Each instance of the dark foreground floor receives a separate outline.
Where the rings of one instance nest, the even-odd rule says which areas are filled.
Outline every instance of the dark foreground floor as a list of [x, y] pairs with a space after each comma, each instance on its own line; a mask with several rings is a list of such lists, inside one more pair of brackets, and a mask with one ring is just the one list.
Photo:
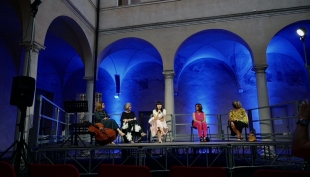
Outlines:
[[[255, 171], [261, 169], [284, 170], [288, 170], [297, 171], [301, 170], [302, 167], [300, 165], [297, 169], [296, 166], [292, 167], [290, 167], [286, 166], [287, 167], [271, 167], [257, 168], [259, 167], [253, 168], [249, 168], [235, 169], [232, 174], [232, 177], [251, 177]], [[155, 177], [169, 177], [169, 172], [152, 172], [152, 176]], [[84, 175], [81, 177], [96, 177], [96, 175]], [[228, 172], [228, 176], [230, 176], [229, 174]]]
[[[283, 163], [283, 165], [275, 167], [242, 167], [242, 166], [235, 169], [231, 171], [231, 175], [228, 169], [227, 171], [228, 177], [251, 177], [256, 170], [263, 169], [282, 170], [297, 171], [301, 171], [303, 168], [303, 163], [295, 164], [289, 164]], [[169, 177], [169, 171], [152, 171], [152, 176], [155, 177]], [[146, 163], [146, 167], [147, 166], [151, 169], [153, 169], [156, 164]], [[221, 167], [219, 166], [225, 167], [225, 163], [223, 160], [223, 163], [218, 163], [215, 165]], [[81, 177], [97, 177], [97, 175], [81, 175]], [[25, 174], [23, 175], [18, 175], [18, 177], [26, 177], [29, 175]], [[198, 161], [197, 163], [192, 166], [203, 166], [205, 165], [200, 165]], [[74, 162], [67, 161], [69, 162], [66, 163], [70, 164], [74, 164]], [[84, 171], [76, 165], [79, 170], [80, 171]], [[309, 166], [306, 170], [310, 170]], [[130, 165], [130, 163], [127, 163], [127, 165]], [[94, 172], [96, 173], [96, 169]], [[87, 162], [84, 163], [87, 164]]]
[[[284, 161], [276, 164], [280, 166], [274, 167], [261, 167], [264, 163], [268, 161], [268, 159], [262, 159], [260, 163], [262, 164], [256, 164], [259, 166], [254, 167], [244, 166], [243, 168], [244, 161], [240, 160], [240, 162], [237, 161], [238, 164], [235, 164], [239, 167], [235, 169], [233, 169], [231, 175], [227, 169], [227, 172], [228, 176], [231, 177], [251, 177], [256, 170], [263, 169], [270, 169], [283, 170], [298, 171], [302, 170], [304, 165], [301, 160], [297, 163], [288, 163]], [[169, 171], [152, 171], [152, 176], [155, 177], [169, 177]], [[147, 166], [151, 169], [158, 169], [158, 165], [151, 159], [146, 159], [146, 166]], [[220, 167], [224, 167], [226, 166], [226, 162], [225, 158], [222, 158], [212, 165], [213, 166]], [[200, 167], [204, 166], [204, 161], [200, 161], [199, 158], [196, 163], [192, 164], [192, 166], [200, 166]], [[73, 161], [67, 161], [68, 164], [72, 164], [76, 166], [79, 170], [82, 173], [83, 169]], [[124, 165], [128, 165], [135, 164], [134, 159], [125, 162]], [[84, 162], [84, 160], [79, 162], [83, 165], [87, 166], [89, 164], [87, 158]], [[124, 162], [119, 159], [114, 161], [115, 164], [120, 164]], [[97, 177], [97, 175], [81, 175], [81, 177]], [[111, 163], [107, 161], [105, 161], [101, 162], [102, 158], [97, 160], [101, 163]], [[17, 177], [27, 177], [27, 175], [20, 175]], [[308, 168], [307, 166], [306, 170], [310, 170], [309, 166]], [[178, 159], [183, 163], [182, 159]], [[4, 159], [7, 161], [10, 159]], [[94, 170], [94, 173], [96, 173], [96, 170]], [[171, 165], [170, 168], [168, 165], [168, 169], [170, 169]]]
[[[228, 176], [233, 177], [251, 177], [256, 170], [263, 169], [282, 170], [297, 171], [301, 171], [303, 167], [303, 165], [302, 161], [300, 161], [296, 163], [289, 163], [285, 161], [281, 162], [281, 161], [278, 162], [276, 168], [275, 166], [263, 167], [262, 166], [266, 164], [269, 159], [260, 159], [260, 164], [256, 164], [256, 166], [251, 167], [242, 160], [238, 161], [236, 161], [236, 166], [238, 167], [231, 171], [231, 175], [229, 170], [227, 170], [227, 172]], [[152, 174], [153, 177], [169, 177], [169, 171], [160, 171], [160, 168], [158, 168], [158, 164], [151, 159], [147, 159], [145, 164], [151, 169], [153, 169]], [[213, 164], [212, 167], [225, 167], [226, 165], [226, 160], [225, 158], [221, 158]], [[191, 165], [201, 167], [205, 166], [205, 164], [203, 160], [198, 160], [194, 163]], [[129, 165], [134, 164], [134, 161], [130, 162], [131, 161], [127, 161], [124, 165]], [[96, 175], [84, 175], [82, 176], [89, 177], [96, 177]], [[181, 159], [177, 159], [179, 160], [184, 164], [185, 164], [183, 160]], [[115, 164], [120, 164], [116, 159]], [[174, 165], [169, 166], [168, 164], [168, 169], [169, 169]], [[310, 170], [308, 167], [307, 170]], [[159, 162], [161, 162], [160, 159]]]
[[[234, 163], [234, 166], [238, 167], [231, 171], [227, 170], [228, 176], [233, 177], [251, 177], [256, 170], [263, 169], [272, 169], [283, 170], [298, 171], [302, 170], [303, 166], [303, 162], [300, 158], [295, 162], [292, 161], [297, 159], [291, 159], [291, 156], [286, 156], [276, 161], [277, 167], [270, 167], [268, 164], [274, 159], [267, 159], [258, 155], [256, 159], [255, 164], [251, 166], [251, 161], [249, 151], [245, 151], [245, 154], [241, 154], [239, 153], [234, 155], [235, 160]], [[201, 167], [206, 166], [206, 159], [204, 155], [200, 156], [197, 150], [202, 148], [195, 148], [190, 155], [189, 153], [190, 158], [187, 158], [187, 154], [182, 151], [171, 151], [171, 156], [169, 152], [168, 161], [170, 162], [166, 165], [168, 170], [174, 165], [185, 166], [189, 163], [189, 166], [197, 166]], [[136, 164], [136, 158], [131, 154], [127, 154], [127, 156], [123, 158], [124, 151], [116, 158], [112, 160], [108, 157], [110, 157], [110, 150], [100, 150], [101, 153], [98, 152], [99, 155], [91, 162], [93, 167], [101, 163], [112, 164], [112, 163], [116, 164], [131, 165]], [[145, 156], [145, 162], [143, 163], [151, 169], [153, 177], [169, 177], [169, 171], [161, 171], [159, 170], [163, 170], [160, 165], [165, 166], [166, 161], [161, 154], [161, 150], [154, 150], [151, 154], [153, 156]], [[220, 154], [215, 152], [208, 156], [208, 162], [209, 166], [216, 167], [227, 167], [227, 154], [223, 153]], [[84, 150], [79, 151], [78, 163], [76, 160], [67, 160], [66, 163], [75, 165], [79, 169], [80, 173], [83, 173], [83, 167], [79, 166], [79, 163], [85, 167], [89, 167], [89, 161], [86, 156], [82, 157]], [[54, 164], [60, 163], [64, 163], [63, 157], [69, 157], [61, 153], [57, 153], [53, 152], [46, 152], [45, 155], [49, 157]], [[98, 175], [81, 175], [81, 177], [95, 177]], [[153, 146], [160, 145], [154, 143], [149, 145], [149, 143], [144, 146]], [[43, 160], [39, 163], [50, 163], [51, 161]], [[7, 161], [12, 155], [8, 153], [6, 156]], [[17, 177], [27, 177], [27, 175], [21, 175]], [[97, 173], [97, 169], [94, 169], [93, 173]], [[128, 155], [132, 157], [127, 160], [123, 159], [127, 159]], [[205, 155], [207, 151], [210, 152], [210, 150], [203, 149], [201, 150], [206, 150]], [[71, 159], [75, 157], [75, 155], [71, 155]], [[194, 146], [197, 144], [193, 143], [191, 144]], [[73, 152], [77, 152], [75, 149]], [[307, 170], [310, 170], [308, 167]]]

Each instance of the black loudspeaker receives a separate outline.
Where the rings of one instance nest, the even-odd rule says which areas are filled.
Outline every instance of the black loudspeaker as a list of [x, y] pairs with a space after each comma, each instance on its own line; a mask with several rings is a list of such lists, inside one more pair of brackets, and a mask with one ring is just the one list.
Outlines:
[[18, 76], [13, 78], [13, 82], [11, 92], [10, 103], [11, 105], [20, 106], [25, 106], [30, 107], [34, 104], [33, 103], [35, 88], [35, 79], [31, 77], [25, 76]]

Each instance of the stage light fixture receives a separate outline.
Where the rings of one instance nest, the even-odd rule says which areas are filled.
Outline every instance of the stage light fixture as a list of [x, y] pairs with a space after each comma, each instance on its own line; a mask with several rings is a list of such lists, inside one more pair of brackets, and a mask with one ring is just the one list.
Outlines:
[[36, 14], [37, 13], [39, 5], [43, 2], [40, 0], [35, 0], [31, 5], [31, 11], [33, 15], [34, 18]]
[[301, 40], [304, 40], [307, 34], [307, 30], [304, 28], [298, 28], [300, 29], [296, 29], [298, 30], [296, 31], [298, 35], [299, 35]]

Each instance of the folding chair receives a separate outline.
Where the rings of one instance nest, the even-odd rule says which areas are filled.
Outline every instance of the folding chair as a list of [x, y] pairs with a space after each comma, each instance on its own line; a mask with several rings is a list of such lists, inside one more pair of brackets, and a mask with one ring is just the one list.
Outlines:
[[[158, 136], [156, 135], [152, 137], [150, 127], [151, 129], [151, 125], [152, 124], [148, 123], [147, 134], [149, 142], [156, 142], [158, 140]], [[171, 130], [168, 130], [167, 134], [163, 137], [163, 142], [166, 142], [167, 140], [168, 135], [170, 140], [171, 140]], [[169, 120], [165, 122], [168, 124], [171, 123], [171, 120]], [[153, 115], [152, 113], [150, 116], [150, 120], [153, 116]]]
[[[191, 129], [191, 136], [190, 134], [191, 138], [191, 142], [195, 142], [193, 141], [195, 140], [193, 130], [196, 129], [197, 131], [197, 127], [194, 126], [194, 120], [192, 120]], [[207, 136], [211, 142], [211, 140], [210, 128], [208, 125], [207, 127], [207, 132], [208, 132]]]
[[150, 169], [146, 166], [125, 165], [120, 165], [106, 164], [102, 164], [99, 166], [98, 173], [98, 177], [105, 177], [110, 176], [121, 177], [125, 176], [140, 177], [152, 177], [152, 175]]
[[177, 166], [172, 166], [169, 173], [169, 177], [173, 177], [188, 176], [203, 176], [201, 175], [208, 177], [228, 177], [228, 173], [225, 168], [219, 167], [195, 167]]
[[7, 177], [16, 177], [16, 174], [13, 167], [10, 163], [4, 161], [0, 161], [0, 176]]
[[[244, 127], [244, 133], [245, 141], [248, 141], [248, 137], [247, 128], [249, 127]], [[228, 141], [230, 138], [230, 133], [228, 132], [230, 132], [229, 128], [229, 124], [227, 127], [227, 131]]]
[[79, 172], [76, 167], [70, 164], [30, 164], [29, 167], [29, 176], [27, 177], [80, 177], [80, 176]]

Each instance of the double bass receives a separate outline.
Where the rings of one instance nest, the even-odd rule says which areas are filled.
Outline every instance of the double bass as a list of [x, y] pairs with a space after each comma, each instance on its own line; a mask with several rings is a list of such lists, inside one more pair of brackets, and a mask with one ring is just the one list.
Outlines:
[[104, 145], [112, 143], [116, 138], [116, 131], [112, 129], [108, 128], [105, 128], [103, 124], [101, 123], [97, 123], [93, 125], [91, 125], [88, 127], [88, 131], [94, 133], [95, 135], [95, 137], [99, 145]]

